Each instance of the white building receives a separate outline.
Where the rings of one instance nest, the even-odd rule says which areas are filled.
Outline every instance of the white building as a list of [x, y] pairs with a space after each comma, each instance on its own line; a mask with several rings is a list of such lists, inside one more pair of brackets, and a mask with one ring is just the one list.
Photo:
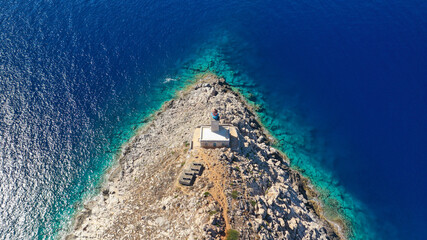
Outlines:
[[223, 126], [219, 125], [219, 121], [213, 120], [212, 120], [210, 126], [201, 126], [200, 129], [200, 136], [199, 138], [200, 146], [206, 148], [226, 147], [230, 147], [230, 127], [228, 126]]

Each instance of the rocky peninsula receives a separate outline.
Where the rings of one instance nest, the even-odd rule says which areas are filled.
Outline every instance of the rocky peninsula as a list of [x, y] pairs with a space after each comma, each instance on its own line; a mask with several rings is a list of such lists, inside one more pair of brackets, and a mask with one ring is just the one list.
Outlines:
[[[273, 139], [258, 121], [257, 117], [241, 95], [233, 90], [224, 80], [208, 73], [186, 89], [178, 93], [176, 98], [164, 104], [123, 148], [116, 163], [108, 173], [99, 194], [85, 204], [83, 209], [75, 216], [72, 228], [64, 239], [248, 239], [343, 239], [342, 234], [338, 231], [338, 227], [324, 218], [314, 190], [310, 188], [309, 181], [289, 167], [289, 161], [286, 156], [271, 146]], [[209, 124], [209, 113], [214, 106], [221, 113], [221, 124], [228, 124], [237, 130], [231, 148], [206, 148], [196, 147], [192, 144], [194, 131], [198, 125]], [[204, 168], [191, 186], [184, 186], [179, 183], [178, 179], [184, 168], [196, 161], [203, 164]]]

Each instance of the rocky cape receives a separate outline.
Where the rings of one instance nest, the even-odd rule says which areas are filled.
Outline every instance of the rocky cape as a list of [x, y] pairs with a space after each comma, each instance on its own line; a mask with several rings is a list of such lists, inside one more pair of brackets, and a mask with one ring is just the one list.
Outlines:
[[[273, 139], [262, 126], [254, 112], [242, 96], [231, 88], [224, 80], [208, 73], [186, 89], [178, 93], [176, 98], [164, 104], [123, 148], [116, 163], [108, 172], [99, 194], [86, 203], [81, 211], [75, 215], [71, 230], [63, 237], [68, 240], [73, 239], [236, 239], [237, 234], [241, 239], [340, 239], [344, 238], [340, 231], [340, 227], [324, 218], [316, 193], [310, 186], [309, 181], [289, 167], [289, 161], [286, 156], [271, 146]], [[209, 124], [209, 112], [214, 106], [221, 113], [221, 122], [231, 124], [238, 130], [238, 147], [233, 149], [227, 148], [206, 149], [198, 148], [190, 149], [194, 130], [200, 124]], [[205, 170], [196, 179], [192, 187], [183, 186], [178, 183], [178, 177], [185, 167], [193, 161], [203, 162]]]

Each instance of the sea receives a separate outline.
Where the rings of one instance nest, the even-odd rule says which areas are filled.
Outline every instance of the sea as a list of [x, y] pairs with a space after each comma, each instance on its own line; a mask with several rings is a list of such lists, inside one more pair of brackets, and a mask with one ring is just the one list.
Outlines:
[[291, 165], [309, 179], [318, 192], [328, 218], [346, 223], [344, 230], [350, 239], [427, 239], [427, 174], [427, 2], [422, 0], [302, 0], [298, 1], [244, 0], [191, 1], [187, 0], [128, 0], [124, 1], [92, 0], [2, 0], [0, 6], [0, 239], [55, 239], [63, 237], [69, 228], [73, 217], [90, 197], [98, 193], [105, 173], [114, 163], [121, 148], [164, 102], [173, 98], [177, 92], [206, 73], [214, 73], [222, 77], [245, 96], [257, 111], [263, 124], [278, 141], [274, 145], [290, 158]]

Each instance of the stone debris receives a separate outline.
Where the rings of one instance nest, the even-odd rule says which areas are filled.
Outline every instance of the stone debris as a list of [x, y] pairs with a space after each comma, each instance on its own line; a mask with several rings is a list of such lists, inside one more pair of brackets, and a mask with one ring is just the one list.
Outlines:
[[[161, 110], [154, 114], [151, 119], [129, 142], [123, 149], [115, 167], [111, 169], [98, 195], [85, 204], [83, 209], [74, 217], [73, 225], [63, 238], [70, 239], [224, 239], [227, 228], [238, 230], [241, 239], [340, 239], [342, 234], [333, 228], [331, 223], [315, 212], [320, 208], [317, 204], [316, 193], [308, 187], [308, 181], [289, 167], [289, 160], [270, 145], [271, 137], [267, 135], [251, 109], [245, 102], [224, 80], [208, 74], [187, 90], [180, 93], [177, 98], [165, 103]], [[222, 124], [231, 124], [238, 129], [239, 146], [235, 148], [201, 149], [188, 149], [196, 126], [209, 123], [209, 113], [213, 107], [217, 108], [221, 115]], [[196, 163], [203, 163], [204, 168]]]

